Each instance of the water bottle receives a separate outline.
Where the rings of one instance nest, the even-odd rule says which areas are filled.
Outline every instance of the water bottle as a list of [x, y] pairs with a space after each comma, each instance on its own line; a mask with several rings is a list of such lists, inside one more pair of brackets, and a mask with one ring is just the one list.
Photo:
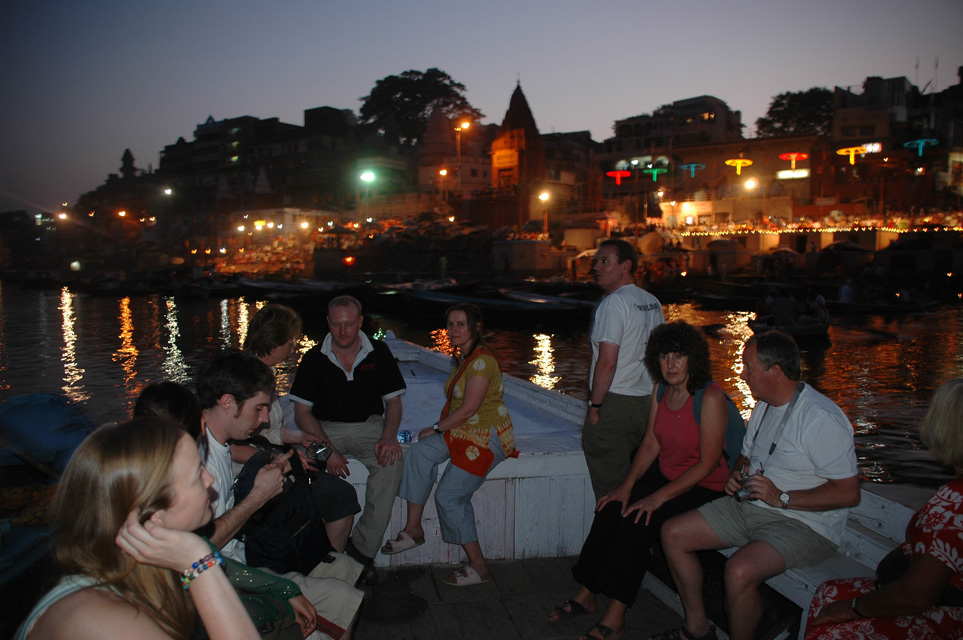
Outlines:
[[398, 432], [397, 437], [399, 443], [411, 443], [413, 440], [413, 433], [409, 430], [402, 430]]

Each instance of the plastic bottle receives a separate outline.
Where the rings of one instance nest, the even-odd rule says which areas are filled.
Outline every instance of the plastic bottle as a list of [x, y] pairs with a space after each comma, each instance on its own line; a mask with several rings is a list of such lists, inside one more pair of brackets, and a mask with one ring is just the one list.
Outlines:
[[413, 441], [413, 433], [409, 430], [402, 430], [398, 432], [397, 437], [399, 443], [409, 443]]

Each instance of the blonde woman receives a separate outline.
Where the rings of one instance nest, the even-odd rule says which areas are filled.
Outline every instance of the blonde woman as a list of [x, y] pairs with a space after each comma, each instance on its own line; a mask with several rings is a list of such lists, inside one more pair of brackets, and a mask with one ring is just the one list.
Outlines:
[[16, 640], [94, 640], [135, 637], [139, 640], [186, 639], [194, 632], [199, 614], [212, 640], [259, 639], [255, 628], [206, 540], [190, 532], [212, 519], [209, 491], [213, 479], [203, 468], [196, 444], [182, 429], [161, 419], [141, 418], [126, 423], [100, 427], [81, 444], [63, 475], [54, 505], [53, 556], [63, 576], [55, 588], [43, 596], [17, 633]]

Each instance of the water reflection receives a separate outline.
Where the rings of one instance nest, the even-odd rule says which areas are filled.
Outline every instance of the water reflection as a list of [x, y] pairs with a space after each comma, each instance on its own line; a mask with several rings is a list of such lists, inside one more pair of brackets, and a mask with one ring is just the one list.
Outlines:
[[[135, 394], [143, 385], [168, 378], [191, 385], [200, 366], [218, 349], [243, 346], [248, 323], [259, 305], [247, 300], [185, 300], [152, 296], [120, 300], [89, 297], [62, 292], [21, 291], [6, 284], [0, 290], [0, 401], [20, 393], [62, 393], [83, 403], [95, 421], [125, 418]], [[936, 485], [950, 476], [951, 471], [933, 462], [918, 438], [917, 429], [934, 389], [949, 378], [963, 376], [963, 312], [955, 308], [921, 316], [867, 318], [833, 322], [827, 343], [802, 346], [803, 379], [840, 405], [854, 424], [860, 468], [865, 479]], [[559, 322], [508, 326], [486, 331], [484, 338], [498, 357], [503, 372], [582, 399], [586, 398], [590, 352], [587, 321], [576, 321], [569, 325]], [[664, 307], [667, 320], [681, 319], [706, 330], [716, 378], [747, 417], [755, 401], [740, 378], [742, 346], [751, 333], [747, 323], [749, 314], [702, 310], [690, 304], [668, 304]], [[368, 314], [369, 332], [393, 331], [399, 338], [450, 354], [447, 332], [436, 323], [399, 314], [391, 317]], [[279, 366], [279, 390], [286, 393], [301, 355], [323, 338], [328, 329], [323, 321], [306, 325], [295, 354]]]
[[67, 287], [63, 287], [60, 294], [60, 303], [59, 308], [62, 316], [63, 348], [61, 354], [61, 360], [64, 366], [63, 391], [70, 399], [79, 402], [85, 402], [89, 397], [80, 383], [83, 379], [84, 371], [78, 364], [76, 350], [77, 334], [75, 328], [75, 317], [73, 305], [74, 297]]
[[561, 378], [558, 376], [551, 375], [555, 372], [555, 366], [554, 351], [552, 345], [552, 336], [542, 333], [533, 335], [535, 341], [534, 353], [535, 358], [528, 363], [536, 366], [537, 373], [529, 378], [530, 380], [537, 385], [547, 389], [553, 389]]
[[447, 354], [452, 354], [452, 347], [446, 329], [440, 328], [431, 331], [430, 336], [431, 342], [428, 348]]
[[168, 379], [183, 384], [188, 384], [189, 371], [187, 363], [181, 350], [177, 344], [180, 337], [180, 331], [178, 323], [178, 308], [174, 297], [166, 297], [164, 301], [165, 310], [164, 315], [164, 324], [167, 334], [167, 340], [163, 347], [165, 357], [162, 364], [162, 368]]

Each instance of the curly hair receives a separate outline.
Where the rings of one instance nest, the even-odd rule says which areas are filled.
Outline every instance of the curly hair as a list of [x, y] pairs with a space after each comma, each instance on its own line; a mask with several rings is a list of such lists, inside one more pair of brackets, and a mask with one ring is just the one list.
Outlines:
[[687, 390], [691, 394], [704, 387], [712, 380], [709, 347], [706, 339], [700, 330], [683, 321], [675, 321], [660, 325], [649, 334], [644, 358], [646, 366], [655, 381], [660, 384], [666, 383], [661, 371], [660, 356], [669, 353], [678, 353], [688, 357], [688, 369]]

